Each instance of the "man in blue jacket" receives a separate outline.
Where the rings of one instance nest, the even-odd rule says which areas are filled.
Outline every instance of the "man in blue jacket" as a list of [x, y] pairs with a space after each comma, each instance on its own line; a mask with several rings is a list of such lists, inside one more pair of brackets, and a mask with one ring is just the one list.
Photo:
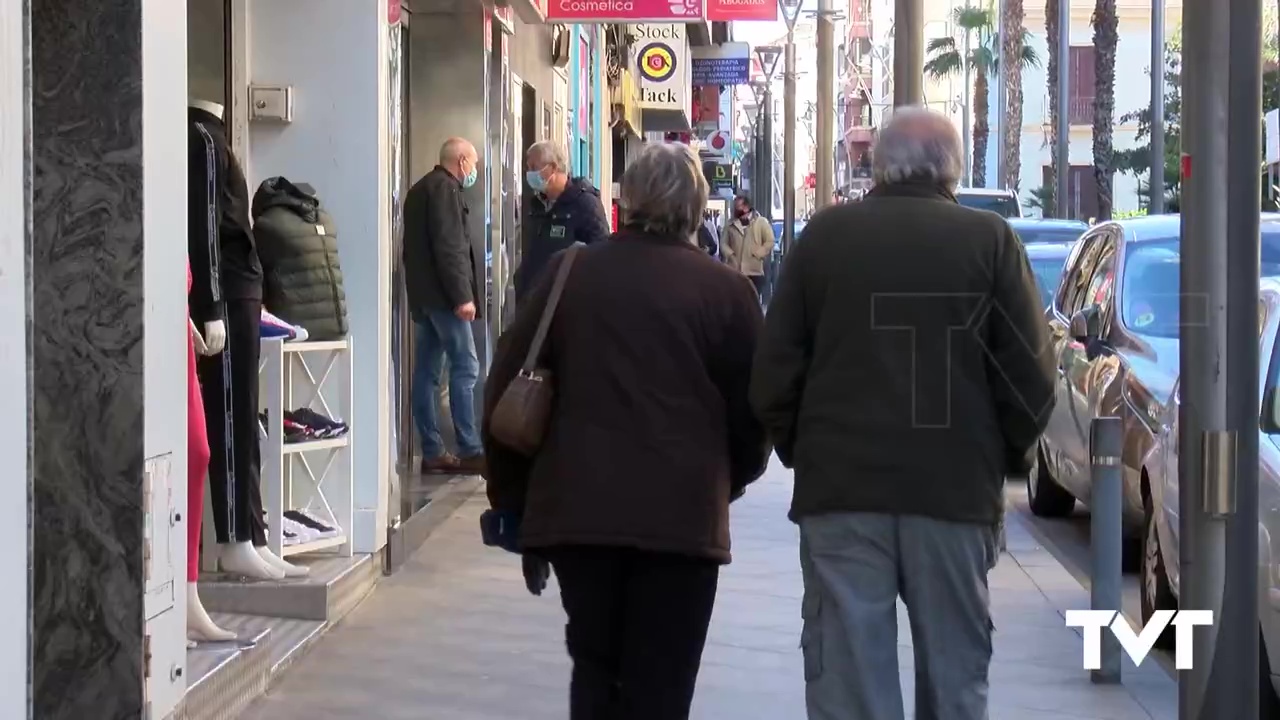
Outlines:
[[598, 190], [586, 178], [571, 178], [568, 174], [568, 159], [564, 150], [552, 141], [542, 141], [531, 146], [527, 152], [527, 182], [537, 197], [528, 204], [529, 210], [522, 235], [522, 259], [514, 278], [517, 305], [538, 283], [551, 257], [576, 242], [588, 244], [604, 240], [611, 234]]

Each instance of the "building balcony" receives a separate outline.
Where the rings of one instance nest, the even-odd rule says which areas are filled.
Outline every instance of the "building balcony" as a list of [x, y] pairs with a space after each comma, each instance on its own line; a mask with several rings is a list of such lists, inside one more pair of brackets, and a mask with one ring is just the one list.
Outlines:
[[1068, 101], [1068, 116], [1069, 124], [1074, 126], [1081, 125], [1092, 125], [1094, 114], [1094, 98], [1090, 97], [1086, 98], [1070, 98]]
[[846, 143], [854, 144], [858, 143], [869, 144], [874, 141], [875, 131], [875, 127], [859, 125], [846, 128], [844, 138]]

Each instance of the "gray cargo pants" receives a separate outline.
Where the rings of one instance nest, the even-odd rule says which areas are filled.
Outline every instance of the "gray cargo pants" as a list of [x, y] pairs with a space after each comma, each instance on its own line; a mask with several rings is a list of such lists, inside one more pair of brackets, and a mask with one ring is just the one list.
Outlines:
[[800, 549], [804, 584], [802, 643], [808, 720], [905, 720], [898, 670], [897, 600], [901, 595], [908, 610], [915, 661], [915, 717], [919, 720], [988, 720], [988, 669], [993, 648], [987, 573], [997, 560], [997, 527], [951, 522], [917, 516], [864, 513], [841, 513], [803, 518]]

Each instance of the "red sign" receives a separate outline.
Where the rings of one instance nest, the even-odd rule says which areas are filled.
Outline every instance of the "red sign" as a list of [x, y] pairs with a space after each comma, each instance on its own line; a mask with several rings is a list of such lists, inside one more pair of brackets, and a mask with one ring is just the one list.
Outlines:
[[599, 23], [622, 22], [636, 23], [649, 22], [695, 22], [703, 20], [703, 0], [549, 0], [546, 13], [548, 21], [584, 23]]
[[707, 0], [706, 17], [707, 21], [762, 21], [773, 22], [778, 19], [778, 6], [776, 0]]

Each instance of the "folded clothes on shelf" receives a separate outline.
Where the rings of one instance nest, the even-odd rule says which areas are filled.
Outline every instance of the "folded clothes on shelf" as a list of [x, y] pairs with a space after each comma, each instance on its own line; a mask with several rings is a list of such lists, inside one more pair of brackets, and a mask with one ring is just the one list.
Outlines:
[[[345, 436], [350, 430], [346, 423], [329, 418], [308, 408], [284, 412], [283, 424], [285, 444], [314, 440], [339, 438]], [[269, 427], [267, 411], [262, 411], [260, 417], [264, 427]]]
[[288, 341], [306, 341], [308, 337], [308, 331], [303, 327], [291, 324], [263, 309], [260, 318], [260, 334], [263, 339], [284, 338]]

